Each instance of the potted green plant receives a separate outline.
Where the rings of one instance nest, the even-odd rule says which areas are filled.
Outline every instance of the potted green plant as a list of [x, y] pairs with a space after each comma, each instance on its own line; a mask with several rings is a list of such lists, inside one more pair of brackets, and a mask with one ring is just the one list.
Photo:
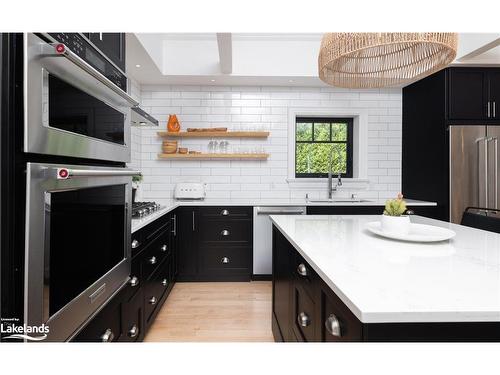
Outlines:
[[132, 177], [132, 200], [133, 204], [135, 202], [136, 194], [138, 188], [141, 181], [142, 181], [143, 177], [142, 175], [137, 175]]
[[408, 234], [410, 230], [410, 219], [408, 215], [406, 215], [407, 209], [406, 203], [403, 199], [403, 195], [399, 193], [397, 199], [391, 199], [386, 201], [385, 208], [381, 220], [381, 226], [382, 230], [392, 233], [403, 234]]

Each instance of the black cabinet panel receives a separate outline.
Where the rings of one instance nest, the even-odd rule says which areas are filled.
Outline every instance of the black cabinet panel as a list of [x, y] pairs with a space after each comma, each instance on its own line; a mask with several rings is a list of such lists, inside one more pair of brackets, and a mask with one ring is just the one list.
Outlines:
[[487, 111], [488, 95], [486, 74], [484, 70], [478, 70], [467, 68], [463, 69], [451, 69], [449, 76], [449, 119], [454, 120], [471, 120], [487, 118]]
[[195, 208], [187, 207], [183, 207], [179, 209], [177, 217], [178, 223], [178, 266], [179, 280], [189, 280], [195, 277], [198, 273], [198, 241], [197, 224], [198, 210]]
[[272, 285], [273, 291], [272, 295], [273, 317], [276, 323], [273, 327], [273, 334], [276, 341], [289, 341], [291, 338], [291, 299], [293, 275], [292, 272], [295, 258], [294, 254], [295, 250], [293, 248], [279, 232], [276, 228], [273, 227], [273, 266], [272, 273], [273, 281]]
[[204, 206], [200, 207], [182, 207], [179, 211], [178, 219], [179, 237], [179, 274], [178, 279], [184, 281], [245, 281], [250, 279], [252, 267], [252, 250], [253, 234], [252, 207], [246, 207], [230, 206], [226, 207], [214, 206]]
[[491, 103], [491, 117], [495, 119], [500, 119], [500, 70], [494, 70], [489, 72], [488, 76], [489, 90], [489, 99]]
[[[123, 302], [121, 306], [121, 334], [118, 341], [123, 342], [129, 342], [142, 341], [145, 333], [144, 326], [144, 297], [142, 289], [138, 289], [136, 293], [130, 299]], [[128, 288], [134, 289], [129, 286]]]
[[318, 321], [317, 320], [318, 316], [316, 312], [316, 304], [313, 296], [306, 292], [300, 283], [295, 282], [293, 285], [292, 296], [292, 321], [293, 323], [292, 328], [296, 336], [302, 339], [301, 341], [310, 342], [318, 341], [317, 334]]

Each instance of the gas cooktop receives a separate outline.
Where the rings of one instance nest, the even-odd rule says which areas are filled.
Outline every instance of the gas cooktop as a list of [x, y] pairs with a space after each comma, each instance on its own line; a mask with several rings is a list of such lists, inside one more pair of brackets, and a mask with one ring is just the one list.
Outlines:
[[158, 211], [161, 207], [159, 203], [153, 202], [134, 202], [132, 205], [132, 218], [136, 219], [145, 217], [146, 216], [154, 212]]

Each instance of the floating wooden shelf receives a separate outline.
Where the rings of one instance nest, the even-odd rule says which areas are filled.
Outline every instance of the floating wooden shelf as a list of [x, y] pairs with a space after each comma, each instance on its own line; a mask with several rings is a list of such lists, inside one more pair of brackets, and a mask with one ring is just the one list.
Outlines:
[[265, 131], [237, 131], [215, 132], [206, 131], [186, 132], [174, 132], [160, 131], [156, 133], [161, 137], [186, 138], [237, 138], [235, 137], [244, 138], [267, 138], [271, 132]]
[[184, 154], [166, 154], [162, 153], [157, 156], [161, 159], [184, 160], [193, 160], [216, 159], [237, 159], [260, 160], [267, 159], [270, 155], [266, 153], [226, 153], [220, 154], [216, 153]]

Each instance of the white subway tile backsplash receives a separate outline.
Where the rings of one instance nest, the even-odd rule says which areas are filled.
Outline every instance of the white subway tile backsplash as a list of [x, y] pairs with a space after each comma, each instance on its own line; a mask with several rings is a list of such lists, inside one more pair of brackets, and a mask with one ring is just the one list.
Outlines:
[[[344, 183], [344, 189], [336, 194], [348, 197], [351, 191], [365, 198], [391, 198], [400, 190], [401, 162], [401, 89], [352, 90], [330, 87], [253, 87], [140, 85], [132, 83], [132, 91], [143, 107], [154, 115], [163, 124], [158, 128], [133, 128], [132, 133], [132, 166], [141, 169], [144, 175], [141, 199], [162, 201], [172, 197], [176, 182], [198, 181], [207, 183], [207, 198], [255, 199], [272, 204], [293, 200], [300, 202], [308, 192], [311, 198], [324, 196], [323, 185], [314, 188], [295, 186], [291, 187], [287, 181], [288, 139], [288, 111], [290, 107], [326, 109], [338, 109], [347, 111], [351, 108], [362, 109], [368, 116], [367, 160], [369, 187], [363, 191]], [[162, 139], [157, 136], [156, 131], [164, 129], [170, 113], [178, 114], [182, 128], [224, 126], [230, 129], [256, 129], [271, 130], [269, 139], [229, 139], [230, 146], [256, 147], [262, 145], [271, 157], [266, 161], [245, 161], [241, 160], [227, 161], [173, 161], [157, 160], [157, 154], [161, 149]], [[209, 139], [183, 139], [179, 143], [186, 147], [206, 151]]]

